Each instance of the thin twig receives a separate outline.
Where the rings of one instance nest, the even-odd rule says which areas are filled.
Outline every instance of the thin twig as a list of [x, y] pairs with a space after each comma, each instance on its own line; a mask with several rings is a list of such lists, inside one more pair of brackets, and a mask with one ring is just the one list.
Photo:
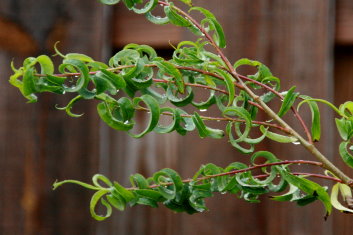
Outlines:
[[[200, 177], [196, 179], [187, 179], [181, 181], [184, 183], [197, 182], [223, 176], [234, 175], [241, 173], [248, 172], [257, 169], [268, 167], [281, 165], [296, 164], [305, 164], [318, 166], [322, 167], [323, 164], [321, 162], [302, 160], [287, 160], [285, 161], [277, 162], [261, 164], [252, 166], [244, 169], [236, 170], [231, 171], [218, 174], [203, 176], [205, 177]], [[310, 176], [318, 177], [333, 180], [337, 181], [336, 178], [331, 177], [329, 176], [325, 176], [317, 174], [306, 173], [302, 173], [306, 175], [310, 174]], [[166, 186], [173, 185], [172, 181], [171, 183], [164, 183], [160, 185], [154, 184], [149, 186], [149, 188], [155, 188], [161, 186]], [[133, 187], [131, 188], [126, 188], [129, 190], [134, 190], [138, 188]], [[299, 173], [296, 173], [297, 175], [301, 173]], [[268, 176], [268, 174], [265, 175]], [[260, 176], [263, 177], [263, 175]]]
[[[279, 123], [283, 127], [290, 130], [291, 134], [298, 139], [299, 142], [311, 153], [320, 161], [323, 163], [322, 167], [330, 171], [339, 178], [345, 183], [353, 189], [353, 180], [349, 177], [326, 158], [315, 146], [311, 140], [311, 138], [305, 139], [290, 126], [281, 118], [264, 102], [245, 84], [239, 74], [235, 70], [230, 62], [222, 51], [220, 47], [218, 47], [214, 40], [198, 22], [185, 12], [178, 8], [174, 7], [178, 12], [192, 22], [205, 36], [205, 37], [215, 49], [220, 57], [221, 58], [232, 75], [234, 77], [238, 80], [239, 84], [243, 86], [245, 91], [258, 103], [262, 106], [264, 110], [268, 115]], [[310, 135], [307, 128], [305, 128], [306, 135]], [[168, 5], [168, 3], [161, 2], [161, 4]]]
[[[214, 117], [204, 116], [200, 116], [201, 119], [211, 121], [223, 121], [240, 122], [245, 123], [246, 121], [241, 119], [237, 119], [226, 117]], [[258, 121], [253, 120], [252, 123], [258, 125], [262, 125], [270, 127], [275, 128], [287, 134], [290, 134], [290, 132], [286, 129], [282, 127], [279, 125], [266, 122]], [[138, 107], [134, 109], [141, 111], [150, 112], [150, 110], [144, 107]], [[192, 118], [193, 115], [187, 114], [182, 114], [179, 116], [183, 117]], [[173, 116], [173, 114], [169, 112], [163, 112], [160, 114], [168, 116]]]

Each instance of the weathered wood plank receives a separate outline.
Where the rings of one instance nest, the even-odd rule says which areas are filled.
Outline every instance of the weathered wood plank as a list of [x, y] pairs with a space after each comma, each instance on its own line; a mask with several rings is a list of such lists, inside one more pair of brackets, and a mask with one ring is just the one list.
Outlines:
[[[52, 54], [53, 41], [62, 40], [60, 47], [63, 52], [74, 51], [88, 54], [100, 60], [102, 48], [102, 38], [105, 34], [104, 29], [101, 25], [104, 19], [101, 5], [96, 1], [88, 1], [83, 4], [74, 0], [64, 1], [30, 0], [26, 1], [18, 0], [2, 0], [0, 4], [1, 19], [5, 27], [1, 27], [1, 40], [10, 42], [0, 44], [0, 85], [0, 106], [1, 112], [0, 135], [0, 182], [1, 197], [0, 204], [0, 234], [93, 234], [95, 231], [94, 222], [91, 218], [88, 209], [90, 193], [74, 186], [68, 186], [54, 192], [50, 189], [55, 179], [61, 179], [71, 178], [89, 181], [91, 176], [97, 172], [98, 154], [98, 121], [94, 105], [83, 102], [78, 111], [87, 114], [83, 118], [74, 120], [54, 108], [55, 104], [63, 105], [68, 102], [68, 98], [59, 98], [52, 94], [40, 96], [40, 103], [28, 105], [19, 92], [8, 84], [7, 80], [10, 74], [9, 63], [14, 56], [16, 65], [27, 55], [35, 56], [41, 53]], [[34, 52], [28, 45], [31, 38], [38, 47]], [[17, 38], [16, 33], [26, 36]], [[23, 41], [16, 42], [13, 37]], [[50, 51], [46, 48], [50, 43]]]
[[353, 45], [353, 1], [349, 0], [337, 0], [336, 3], [336, 31], [335, 40], [337, 44], [344, 45]]
[[148, 21], [146, 19], [143, 15], [138, 15], [131, 11], [127, 11], [123, 6], [119, 4], [116, 8], [114, 12], [114, 17], [113, 44], [116, 48], [120, 48], [130, 43], [144, 44], [149, 45], [155, 47], [171, 47], [166, 42], [170, 41], [171, 44], [176, 44], [181, 41], [182, 33], [183, 32], [181, 27], [170, 27], [170, 25], [155, 25]]

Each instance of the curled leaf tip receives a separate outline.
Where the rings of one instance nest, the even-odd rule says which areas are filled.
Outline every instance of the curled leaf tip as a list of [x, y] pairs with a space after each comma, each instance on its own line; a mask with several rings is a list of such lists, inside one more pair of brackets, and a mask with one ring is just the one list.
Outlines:
[[54, 45], [55, 54], [52, 56], [59, 56], [63, 58], [65, 58], [65, 56], [58, 50], [57, 46], [60, 42], [61, 41], [57, 41]]
[[53, 182], [52, 190], [56, 190], [60, 185], [57, 179], [56, 179], [54, 183]]

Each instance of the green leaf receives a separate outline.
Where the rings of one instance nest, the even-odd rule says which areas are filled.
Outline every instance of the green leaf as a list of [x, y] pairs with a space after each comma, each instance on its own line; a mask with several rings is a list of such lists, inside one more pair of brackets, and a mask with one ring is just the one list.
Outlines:
[[279, 162], [279, 160], [273, 153], [266, 151], [257, 151], [259, 152], [254, 153], [251, 158], [251, 160], [250, 158], [251, 164], [255, 165], [255, 162], [257, 158], [261, 157], [267, 159], [266, 163], [268, 162], [270, 163]]
[[294, 91], [296, 88], [294, 85], [293, 87], [289, 89], [285, 96], [280, 109], [277, 115], [280, 117], [281, 117], [288, 112], [288, 111], [292, 106], [294, 103], [296, 99], [299, 94], [294, 92]]
[[[101, 174], [96, 174], [92, 177], [92, 181], [94, 185], [103, 189], [103, 188], [110, 189], [113, 185], [111, 181], [105, 176]], [[104, 183], [106, 185], [101, 185], [100, 182], [100, 181]]]
[[339, 190], [343, 190], [339, 187], [343, 184], [337, 183], [332, 187], [331, 196], [331, 198], [330, 196], [332, 206], [338, 210], [342, 211], [343, 212], [352, 214], [353, 212], [353, 210], [346, 207], [341, 204], [338, 200], [338, 194]]
[[256, 66], [260, 66], [261, 64], [260, 62], [253, 60], [248, 59], [246, 58], [242, 58], [244, 59], [239, 59], [239, 60], [235, 62], [233, 66], [235, 70], [239, 67], [243, 65]]
[[224, 32], [222, 27], [220, 23], [214, 18], [203, 19], [203, 23], [207, 23], [206, 22], [210, 24], [210, 28], [213, 30], [215, 30], [215, 33], [213, 34], [213, 38], [216, 44], [221, 48], [225, 48], [226, 46], [226, 41]]
[[277, 201], [291, 201], [293, 197], [294, 198], [298, 196], [295, 195], [298, 194], [300, 192], [298, 188], [299, 187], [293, 186], [295, 185], [290, 184], [290, 188], [288, 192], [284, 194], [276, 196], [270, 196], [271, 199]]
[[159, 125], [156, 126], [153, 131], [157, 133], [169, 133], [175, 130], [177, 123], [179, 123], [181, 118], [179, 113], [174, 109], [169, 107], [162, 107], [160, 110], [161, 113], [166, 112], [168, 112], [172, 114], [173, 118], [173, 120], [171, 124], [166, 127], [163, 127]]
[[[265, 78], [260, 81], [264, 84], [268, 85], [269, 84], [274, 90], [279, 91], [280, 91], [280, 79], [276, 77], [272, 76], [270, 76]], [[260, 96], [261, 99], [266, 103], [270, 101], [275, 97], [276, 97], [276, 93], [275, 95], [274, 93], [270, 91]], [[273, 82], [275, 83], [274, 85], [272, 84]]]
[[[90, 210], [91, 216], [95, 219], [99, 221], [102, 221], [106, 219], [111, 216], [112, 210], [111, 206], [105, 201], [102, 197], [110, 191], [104, 190], [98, 190], [92, 197], [90, 203]], [[103, 206], [104, 205], [106, 207], [107, 211], [105, 215], [97, 215], [95, 211], [95, 208], [97, 204], [100, 200]]]
[[190, 8], [189, 12], [195, 10], [201, 12], [205, 17], [206, 18], [201, 21], [202, 26], [203, 24], [204, 26], [207, 22], [209, 25], [209, 30], [214, 30], [215, 32], [213, 36], [213, 38], [218, 46], [222, 48], [225, 48], [226, 46], [226, 42], [224, 33], [223, 29], [221, 25], [217, 20], [215, 16], [209, 11], [201, 7], [193, 7], [191, 8]]
[[187, 113], [186, 112], [182, 110], [177, 108], [176, 111], [181, 118], [180, 117], [180, 122], [177, 122], [175, 128], [177, 132], [181, 135], [185, 135], [186, 133], [194, 130], [195, 129], [195, 125], [192, 119], [192, 118], [184, 116], [181, 115], [187, 115]]
[[137, 204], [139, 204], [149, 206], [153, 208], [157, 208], [158, 206], [157, 202], [148, 198], [139, 198], [137, 202]]
[[140, 9], [138, 9], [134, 7], [130, 8], [136, 13], [139, 14], [143, 14], [147, 13], [151, 11], [155, 8], [158, 3], [158, 0], [149, 0], [148, 3], [146, 3], [144, 7]]
[[[140, 58], [140, 54], [138, 51], [131, 49], [123, 49], [115, 54], [114, 56], [110, 58], [109, 62], [109, 66], [112, 67], [117, 67], [123, 65], [127, 65], [136, 64], [137, 60]], [[136, 69], [134, 68], [129, 68], [122, 71], [128, 71]]]
[[94, 60], [90, 57], [86, 55], [78, 53], [69, 53], [65, 55], [65, 59], [72, 60], [70, 59], [74, 60], [78, 60], [84, 62], [94, 62]]
[[76, 184], [81, 186], [87, 189], [96, 190], [101, 190], [102, 188], [79, 181], [75, 180], [62, 180], [64, 181], [55, 182], [53, 185], [53, 190], [55, 190], [59, 187], [64, 184], [70, 183], [72, 184]]
[[[320, 113], [317, 103], [314, 101], [310, 101], [306, 103], [308, 104], [311, 111], [312, 117], [312, 124], [311, 129], [312, 139], [315, 141], [319, 141], [321, 136], [321, 132]], [[306, 99], [311, 99], [311, 97], [302, 95], [299, 97]], [[297, 109], [299, 112], [299, 106], [300, 108], [299, 104]]]
[[146, 179], [143, 175], [136, 173], [138, 174], [131, 175], [130, 178], [131, 185], [134, 187], [138, 187], [140, 189], [147, 189], [149, 188], [149, 184]]
[[120, 2], [120, 0], [98, 0], [102, 3], [108, 5], [112, 5], [116, 4]]
[[157, 191], [150, 189], [138, 189], [133, 191], [140, 196], [142, 196], [152, 200], [158, 202], [165, 200], [161, 193]]
[[179, 0], [184, 3], [190, 7], [192, 7], [193, 3], [192, 5], [192, 0]]
[[174, 105], [180, 107], [186, 106], [187, 105], [191, 103], [194, 97], [194, 94], [191, 87], [186, 87], [187, 94], [186, 95], [186, 96], [180, 98], [175, 95], [177, 94], [173, 94], [173, 86], [171, 85], [169, 85], [166, 92], [167, 99]]
[[[246, 137], [241, 140], [244, 142], [250, 144], [256, 144], [260, 143], [263, 139], [265, 139], [267, 130], [266, 132], [261, 135], [260, 137], [256, 138], [250, 138]], [[235, 131], [238, 136], [241, 136], [243, 134], [240, 127], [242, 124], [239, 122], [235, 122], [234, 125]]]
[[116, 89], [122, 89], [126, 87], [126, 83], [124, 79], [119, 75], [114, 73], [107, 70], [102, 69], [100, 72], [105, 75], [103, 77], [103, 75], [101, 76], [113, 83]]
[[61, 73], [65, 73], [67, 68], [68, 69], [72, 72], [79, 72], [80, 74], [79, 78], [77, 80], [76, 85], [75, 85], [71, 87], [65, 87], [65, 91], [68, 92], [77, 92], [84, 88], [88, 85], [90, 79], [89, 76], [89, 72], [88, 68], [82, 61], [78, 60], [69, 59], [67, 60], [65, 59], [63, 63], [59, 66], [59, 70]]
[[353, 102], [351, 101], [347, 101], [343, 104], [341, 104], [339, 108], [340, 112], [341, 112], [350, 117], [351, 119], [353, 115]]
[[113, 114], [114, 108], [118, 106], [117, 105], [116, 103], [115, 107], [107, 104], [106, 102], [102, 102], [97, 105], [97, 110], [100, 117], [107, 125], [116, 130], [126, 131], [131, 129], [134, 125], [134, 123], [132, 123], [127, 120], [119, 120], [117, 116]]
[[[157, 188], [160, 193], [164, 198], [169, 199], [173, 199], [177, 196], [177, 192], [183, 189], [183, 184], [179, 175], [174, 170], [166, 168], [161, 170], [157, 172], [153, 175], [153, 179], [159, 186]], [[166, 185], [166, 184], [170, 184], [171, 185]]]
[[97, 72], [93, 77], [92, 75], [92, 80], [94, 83], [96, 87], [96, 93], [97, 95], [102, 93], [106, 91], [110, 91], [110, 94], [115, 95], [119, 89], [123, 89], [126, 87], [126, 83], [122, 76], [120, 74], [116, 74], [111, 72], [104, 69], [101, 69], [103, 70]]
[[75, 114], [71, 112], [71, 110], [74, 104], [78, 102], [80, 100], [84, 98], [80, 95], [77, 96], [70, 101], [65, 107], [55, 107], [59, 110], [65, 110], [66, 112], [69, 116], [77, 118], [78, 117], [80, 117], [84, 114]]
[[217, 102], [216, 101], [215, 91], [211, 90], [209, 98], [206, 101], [202, 102], [196, 102], [192, 101], [192, 105], [196, 107], [201, 110], [207, 109], [208, 108]]
[[139, 53], [141, 58], [147, 56], [149, 61], [150, 61], [157, 57], [157, 54], [153, 47], [146, 45], [141, 45], [133, 43], [131, 43], [124, 46], [124, 49], [131, 49], [135, 50]]
[[344, 118], [340, 118], [342, 119], [335, 118], [336, 126], [342, 139], [346, 141], [352, 138], [353, 132], [353, 121], [351, 120], [347, 120]]
[[227, 106], [231, 106], [234, 100], [235, 96], [235, 88], [234, 83], [235, 81], [233, 77], [231, 76], [226, 72], [220, 69], [214, 69], [214, 73], [215, 72], [222, 76], [224, 79], [228, 93], [228, 102]]
[[175, 9], [172, 3], [170, 3], [170, 6], [166, 6], [164, 7], [164, 11], [170, 22], [171, 23], [177, 26], [187, 27], [191, 26], [191, 25], [190, 21], [186, 19], [182, 16], [178, 14], [178, 13]]
[[156, 24], [160, 25], [169, 23], [169, 18], [167, 16], [162, 18], [163, 17], [153, 16], [151, 12], [147, 12], [145, 15], [146, 19], [155, 24]]
[[180, 72], [172, 63], [165, 61], [154, 61], [153, 63], [160, 69], [161, 73], [170, 75], [171, 76], [175, 79], [175, 83], [180, 93], [183, 94], [185, 90], [185, 86], [184, 81]]
[[233, 122], [229, 122], [226, 127], [226, 133], [227, 133], [229, 137], [229, 141], [233, 147], [234, 147], [239, 151], [242, 153], [247, 154], [252, 153], [254, 150], [254, 145], [252, 144], [250, 144], [250, 148], [247, 149], [239, 145], [238, 143], [242, 142], [246, 137], [245, 138], [245, 134], [249, 132], [246, 126], [246, 130], [245, 130], [243, 135], [239, 136], [239, 138], [238, 139], [234, 139], [232, 132], [232, 128]]
[[123, 197], [126, 202], [128, 202], [134, 199], [135, 197], [135, 195], [133, 193], [122, 186], [117, 182], [114, 182], [113, 185], [114, 189]]
[[290, 143], [297, 142], [298, 140], [298, 139], [292, 136], [286, 136], [275, 133], [267, 130], [264, 126], [260, 126], [260, 131], [266, 135], [266, 137], [277, 142], [282, 143]]
[[136, 1], [137, 0], [123, 0], [123, 2], [126, 6], [129, 10], [130, 9], [135, 5]]
[[202, 138], [209, 137], [217, 139], [223, 138], [224, 136], [224, 132], [221, 130], [208, 127], [204, 124], [204, 122], [200, 116], [196, 111], [192, 117], [194, 123], [197, 129], [198, 129], [199, 135]]
[[[235, 116], [236, 116], [244, 120], [245, 122], [245, 128], [243, 132], [239, 137], [236, 142], [240, 142], [244, 140], [249, 134], [252, 126], [251, 117], [248, 111], [245, 109], [241, 107], [237, 107], [233, 106], [231, 107], [226, 107], [223, 111], [223, 113], [222, 113], [224, 117]], [[230, 130], [232, 126], [232, 122], [231, 122], [227, 125], [229, 130], [229, 133], [231, 133]]]
[[34, 93], [36, 92], [35, 84], [35, 80], [36, 78], [34, 75], [34, 68], [30, 67], [30, 68], [24, 70], [23, 77], [23, 89], [22, 87], [23, 94], [29, 101], [30, 102], [36, 102], [37, 100], [37, 98]]
[[109, 203], [117, 209], [121, 211], [124, 211], [125, 209], [126, 202], [125, 201], [122, 197], [123, 196], [118, 195], [114, 195], [110, 194], [111, 195], [107, 195], [106, 197]]
[[347, 149], [348, 145], [350, 145], [350, 142], [348, 141], [346, 142], [341, 142], [341, 144], [339, 146], [339, 151], [340, 155], [345, 163], [346, 163], [346, 165], [352, 168], [353, 168], [353, 156], [349, 153]]
[[332, 210], [332, 206], [331, 202], [330, 197], [324, 188], [318, 184], [314, 182], [301, 177], [295, 176], [290, 174], [286, 172], [281, 172], [282, 176], [286, 179], [288, 183], [292, 184], [297, 187], [301, 190], [309, 195], [317, 195], [317, 198], [322, 202], [326, 209], [327, 215], [329, 215], [330, 214]]
[[208, 209], [205, 205], [204, 197], [205, 198], [207, 198], [212, 196], [212, 192], [207, 189], [203, 189], [202, 187], [194, 186], [190, 189], [191, 194], [192, 194], [189, 199], [190, 204], [196, 211], [201, 212], [202, 212]]
[[337, 107], [328, 101], [321, 99], [308, 99], [304, 100], [299, 103], [297, 108], [299, 109], [300, 106], [304, 103], [311, 101], [320, 102], [325, 104], [335, 111], [338, 114], [343, 117], [347, 119], [349, 119], [345, 114], [340, 111]]
[[52, 75], [54, 72], [54, 66], [52, 61], [49, 57], [45, 55], [42, 55], [37, 57], [37, 60], [41, 67], [41, 74], [47, 74]]
[[150, 111], [150, 117], [148, 125], [145, 130], [138, 134], [134, 134], [130, 132], [128, 132], [129, 135], [135, 138], [140, 138], [142, 137], [153, 130], [157, 125], [159, 120], [160, 114], [160, 110], [158, 102], [151, 96], [149, 95], [144, 95], [140, 97], [135, 97], [133, 100], [134, 105], [136, 108], [140, 102], [144, 102], [147, 106], [147, 107]]

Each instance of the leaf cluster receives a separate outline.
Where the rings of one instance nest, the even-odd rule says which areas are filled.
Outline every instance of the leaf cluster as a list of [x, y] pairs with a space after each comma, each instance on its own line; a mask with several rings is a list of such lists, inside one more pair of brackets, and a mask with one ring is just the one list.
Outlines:
[[[67, 180], [55, 183], [54, 188], [66, 183], [74, 183], [95, 191], [91, 201], [90, 210], [93, 217], [98, 220], [103, 220], [111, 215], [113, 207], [123, 211], [126, 206], [145, 205], [157, 207], [160, 203], [177, 212], [197, 213], [206, 210], [205, 199], [216, 193], [231, 193], [250, 202], [258, 202], [260, 195], [270, 193], [282, 193], [271, 195], [272, 199], [278, 201], [293, 201], [300, 205], [306, 205], [318, 199], [324, 204], [328, 216], [333, 206], [341, 211], [352, 212], [337, 201], [339, 191], [345, 200], [351, 199], [351, 191], [347, 189], [346, 181], [330, 172], [325, 176], [318, 176], [340, 182], [333, 187], [330, 198], [325, 188], [303, 176], [316, 175], [291, 173], [287, 162], [281, 162], [271, 153], [262, 151], [254, 153], [256, 145], [266, 138], [282, 143], [301, 143], [313, 153], [313, 141], [319, 141], [321, 136], [320, 111], [317, 103], [322, 102], [334, 109], [342, 118], [336, 120], [337, 128], [343, 140], [339, 148], [340, 155], [348, 166], [353, 167], [353, 157], [350, 153], [353, 134], [353, 102], [347, 102], [337, 108], [327, 101], [299, 94], [294, 86], [285, 92], [281, 90], [280, 79], [273, 75], [269, 68], [261, 62], [244, 58], [231, 65], [220, 50], [226, 47], [224, 31], [214, 15], [206, 9], [193, 6], [191, 0], [180, 0], [190, 8], [188, 13], [177, 7], [172, 1], [142, 0], [122, 0], [126, 7], [138, 14], [144, 14], [149, 21], [156, 24], [171, 24], [186, 28], [199, 38], [194, 41], [184, 41], [173, 47], [174, 51], [170, 60], [159, 57], [154, 49], [148, 45], [129, 44], [109, 59], [107, 64], [83, 54], [75, 53], [64, 54], [55, 47], [56, 55], [61, 57], [62, 61], [57, 68], [58, 74], [50, 57], [42, 55], [25, 59], [21, 67], [17, 68], [12, 64], [13, 73], [9, 82], [18, 89], [29, 102], [36, 102], [38, 94], [48, 92], [62, 95], [71, 93], [75, 95], [67, 105], [58, 108], [74, 118], [82, 116], [71, 111], [75, 105], [82, 100], [95, 100], [97, 104], [97, 112], [102, 121], [115, 130], [125, 131], [134, 138], [140, 138], [153, 131], [162, 134], [173, 132], [183, 135], [195, 130], [201, 138], [211, 138], [220, 139], [226, 137], [232, 146], [240, 152], [246, 154], [252, 154], [250, 167], [243, 163], [235, 162], [223, 169], [211, 163], [203, 165], [192, 179], [182, 180], [178, 173], [171, 169], [162, 169], [149, 178], [136, 173], [130, 177], [132, 188], [126, 188], [102, 175], [94, 175], [92, 185], [73, 180]], [[308, 139], [308, 143], [281, 119], [291, 112], [301, 124]], [[308, 130], [298, 111], [303, 104], [307, 104], [311, 112], [311, 131]], [[150, 119], [141, 132], [135, 128], [137, 112], [146, 112]], [[269, 165], [261, 167], [261, 175], [253, 175], [252, 170], [258, 168], [254, 161], [259, 157], [263, 157]], [[97, 215], [95, 208], [99, 201], [108, 210], [105, 216]], [[218, 110], [219, 116], [213, 117], [200, 115], [212, 107]], [[280, 100], [281, 104], [277, 112], [267, 110], [274, 100]], [[256, 72], [243, 76], [239, 72], [241, 67], [250, 67]], [[221, 121], [225, 123], [224, 128], [216, 128], [209, 125], [209, 121]], [[165, 17], [156, 16], [151, 12], [158, 6], [162, 7]], [[106, 5], [117, 4], [120, 0], [99, 0]], [[200, 23], [190, 16], [191, 12], [202, 15]], [[265, 121], [261, 121], [260, 111], [272, 117]], [[207, 90], [207, 98], [199, 99], [200, 90]], [[161, 116], [171, 116], [171, 121], [166, 125]], [[302, 100], [295, 110], [296, 100]], [[322, 162], [323, 167], [329, 169], [326, 163]]]
[[[214, 193], [230, 193], [249, 202], [254, 203], [260, 202], [259, 197], [264, 194], [288, 191], [279, 195], [272, 195], [270, 198], [277, 201], [289, 201], [296, 202], [299, 206], [303, 206], [318, 200], [322, 202], [325, 207], [327, 216], [331, 213], [332, 207], [330, 202], [330, 198], [325, 188], [301, 176], [292, 175], [289, 169], [289, 164], [280, 162], [271, 152], [261, 151], [252, 155], [251, 160], [252, 168], [241, 162], [235, 162], [230, 164], [226, 167], [222, 168], [211, 163], [204, 165], [196, 172], [192, 179], [182, 180], [178, 173], [171, 169], [167, 168], [154, 173], [152, 177], [146, 178], [140, 174], [135, 174], [130, 177], [131, 188], [125, 188], [117, 182], [112, 182], [104, 176], [97, 174], [92, 179], [93, 185], [73, 180], [67, 180], [54, 183], [54, 189], [64, 184], [69, 183], [77, 184], [89, 189], [96, 191], [91, 199], [90, 208], [91, 215], [98, 220], [103, 220], [111, 216], [112, 207], [122, 211], [128, 206], [145, 205], [154, 208], [161, 204], [175, 212], [185, 212], [191, 214], [201, 212], [207, 210], [205, 199], [213, 196]], [[99, 201], [107, 210], [106, 215], [97, 215], [95, 208]], [[265, 158], [264, 164], [258, 166], [255, 162], [260, 158]], [[254, 169], [261, 169], [261, 174], [254, 174], [250, 171]], [[103, 187], [100, 181], [106, 185]], [[266, 163], [270, 166], [265, 167]]]

